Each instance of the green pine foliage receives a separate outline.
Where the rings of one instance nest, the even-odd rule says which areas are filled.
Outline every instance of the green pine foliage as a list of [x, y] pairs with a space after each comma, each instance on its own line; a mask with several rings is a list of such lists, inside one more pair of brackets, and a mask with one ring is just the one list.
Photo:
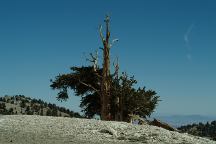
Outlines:
[[[83, 67], [71, 67], [72, 73], [59, 75], [54, 79], [56, 80], [51, 80], [52, 84], [51, 83], [51, 88], [59, 90], [57, 98], [59, 100], [66, 100], [69, 98], [68, 93], [68, 89], [74, 90], [76, 96], [81, 96], [81, 101], [80, 106], [83, 112], [87, 118], [92, 118], [97, 115], [101, 116], [100, 115], [101, 111], [100, 89], [101, 81], [102, 69], [98, 68], [96, 70], [91, 66], [86, 67], [82, 66]], [[114, 117], [119, 108], [117, 102], [116, 104], [116, 100], [120, 95], [123, 99], [123, 121], [129, 121], [129, 114], [134, 114], [139, 115], [144, 118], [151, 115], [157, 105], [159, 100], [159, 96], [156, 96], [156, 92], [152, 90], [146, 90], [146, 87], [135, 89], [134, 87], [137, 82], [133, 77], [129, 77], [126, 73], [122, 73], [122, 75], [117, 78], [114, 74], [110, 76], [111, 84], [111, 108], [112, 120], [115, 120]]]

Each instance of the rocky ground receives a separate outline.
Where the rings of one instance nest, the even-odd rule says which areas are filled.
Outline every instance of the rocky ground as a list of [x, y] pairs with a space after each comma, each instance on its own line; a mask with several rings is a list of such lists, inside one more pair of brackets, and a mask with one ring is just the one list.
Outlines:
[[43, 116], [12, 115], [8, 116], [0, 116], [0, 144], [65, 144], [86, 144], [84, 143], [93, 144], [116, 144], [139, 144], [143, 143], [152, 144], [216, 144], [216, 142], [203, 138], [193, 136], [186, 134], [182, 134], [175, 132], [169, 131], [158, 127], [147, 125], [133, 125], [128, 123], [122, 122], [117, 122], [94, 120], [83, 119], [73, 118], [53, 117]]

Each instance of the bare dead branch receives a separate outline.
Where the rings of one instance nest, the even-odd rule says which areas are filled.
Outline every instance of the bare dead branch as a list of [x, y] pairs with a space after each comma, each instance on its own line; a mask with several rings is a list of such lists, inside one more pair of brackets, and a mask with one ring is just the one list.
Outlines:
[[103, 36], [102, 27], [102, 25], [99, 26], [99, 31], [102, 42], [106, 41], [105, 40]]
[[103, 47], [99, 47], [99, 50], [100, 48], [103, 52], [104, 50], [104, 48]]
[[119, 60], [117, 56], [115, 61], [114, 59], [113, 65], [115, 69], [115, 73], [114, 73], [116, 77], [117, 78], [118, 78], [119, 66]]
[[100, 94], [99, 90], [92, 86], [93, 85], [87, 84], [79, 80], [80, 83], [84, 85], [93, 89], [93, 91], [94, 89], [96, 93], [97, 92], [100, 96]]
[[105, 20], [106, 26], [106, 41], [108, 44], [110, 36], [110, 32], [109, 28], [110, 26], [109, 25], [110, 21], [110, 17], [107, 15]]
[[117, 41], [118, 43], [119, 39], [113, 39], [110, 45], [110, 49]]
[[98, 67], [98, 52], [96, 49], [95, 54], [95, 55], [92, 53], [90, 53], [90, 58], [91, 56], [90, 60], [88, 57], [86, 60], [92, 63], [93, 63], [94, 70], [95, 72]]

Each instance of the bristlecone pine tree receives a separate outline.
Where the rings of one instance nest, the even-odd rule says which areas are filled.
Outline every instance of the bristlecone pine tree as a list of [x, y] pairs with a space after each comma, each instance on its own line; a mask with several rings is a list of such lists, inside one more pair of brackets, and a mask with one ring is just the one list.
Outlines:
[[59, 100], [66, 100], [69, 98], [68, 94], [68, 90], [70, 89], [74, 90], [76, 96], [82, 96], [80, 106], [82, 110], [87, 118], [91, 118], [95, 116], [95, 115], [99, 115], [102, 120], [130, 121], [129, 115], [134, 114], [144, 118], [151, 115], [157, 105], [159, 100], [159, 96], [156, 96], [156, 92], [152, 90], [148, 90], [146, 91], [145, 87], [136, 89], [132, 86], [138, 82], [133, 78], [135, 77], [130, 77], [125, 73], [119, 76], [118, 71], [119, 67], [118, 62], [115, 66], [115, 72], [112, 74], [110, 74], [110, 66], [109, 51], [112, 44], [109, 43], [110, 34], [109, 25], [110, 20], [108, 15], [105, 20], [106, 26], [106, 38], [103, 37], [102, 31], [102, 27], [100, 27], [100, 36], [102, 40], [103, 44], [103, 65], [101, 69], [97, 63], [97, 55], [90, 54], [93, 64], [93, 66], [71, 67], [72, 72], [68, 74], [64, 74], [56, 76], [55, 80], [51, 80], [52, 84], [51, 83], [51, 88], [59, 90], [57, 98]]

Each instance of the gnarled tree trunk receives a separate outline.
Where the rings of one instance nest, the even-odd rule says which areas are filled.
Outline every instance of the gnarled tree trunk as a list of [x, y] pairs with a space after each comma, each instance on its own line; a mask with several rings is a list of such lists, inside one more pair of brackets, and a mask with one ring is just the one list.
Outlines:
[[106, 26], [106, 38], [103, 37], [102, 31], [102, 27], [100, 27], [100, 34], [103, 44], [104, 48], [103, 49], [103, 71], [102, 75], [101, 92], [101, 119], [104, 120], [111, 120], [110, 105], [110, 83], [111, 85], [110, 78], [110, 47], [109, 40], [110, 36], [109, 25], [110, 20], [108, 16], [107, 15], [105, 20]]

